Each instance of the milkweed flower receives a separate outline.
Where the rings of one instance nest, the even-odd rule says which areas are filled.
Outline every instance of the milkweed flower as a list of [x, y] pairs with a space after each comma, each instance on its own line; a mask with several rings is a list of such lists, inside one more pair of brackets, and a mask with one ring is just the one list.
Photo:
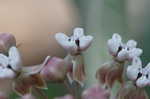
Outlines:
[[68, 72], [67, 74], [67, 78], [68, 78], [71, 84], [73, 81], [77, 81], [80, 85], [83, 85], [83, 83], [82, 83], [85, 78], [85, 73], [83, 60], [81, 55], [83, 51], [86, 51], [90, 46], [93, 40], [93, 37], [90, 35], [84, 35], [84, 30], [81, 28], [75, 28], [73, 32], [73, 35], [69, 37], [63, 33], [57, 33], [55, 36], [55, 37], [57, 41], [68, 53], [68, 54], [65, 58], [65, 60], [71, 62], [73, 64], [71, 68], [72, 68], [72, 72]]
[[84, 34], [84, 30], [81, 28], [75, 28], [73, 32], [73, 35], [69, 37], [63, 33], [57, 33], [55, 36], [56, 39], [59, 44], [69, 53], [73, 55], [77, 55], [86, 50], [91, 45], [93, 38], [91, 35], [85, 36]]
[[129, 79], [134, 82], [135, 82], [136, 86], [139, 87], [144, 87], [150, 85], [150, 63], [148, 64], [146, 65], [148, 66], [143, 67], [142, 64], [141, 60], [139, 59], [141, 58], [135, 58], [134, 60], [133, 58], [132, 65], [130, 65], [127, 67], [127, 71], [126, 74]]
[[36, 87], [40, 87], [40, 88], [44, 86], [44, 82], [39, 73], [43, 66], [41, 65], [42, 66], [25, 67], [22, 64], [22, 62], [20, 54], [18, 49], [14, 46], [13, 46], [9, 48], [8, 55], [6, 55], [1, 53], [0, 56], [0, 81], [1, 79], [0, 88], [0, 92], [10, 95], [8, 94], [11, 92], [11, 88], [12, 89], [20, 95], [22, 95], [28, 93], [31, 89], [32, 86]]
[[17, 48], [16, 47], [12, 47], [9, 49], [8, 56], [4, 55], [5, 54], [0, 54], [0, 81], [1, 79], [0, 88], [0, 92], [9, 93], [10, 89], [11, 91], [11, 86], [12, 82], [14, 79], [20, 72], [19, 73], [21, 66], [20, 68], [21, 64], [20, 55], [18, 52]]
[[123, 43], [122, 40], [121, 36], [119, 34], [115, 33], [116, 34], [113, 34], [112, 38], [108, 40], [107, 47], [108, 45], [108, 50], [110, 54], [111, 55], [118, 61], [122, 61], [131, 60], [135, 57], [139, 57], [142, 53], [143, 52], [142, 49], [138, 48], [136, 48], [137, 44], [137, 42], [133, 40], [130, 40], [126, 42], [128, 43]]
[[106, 84], [107, 86], [112, 87], [112, 86], [115, 81], [119, 81], [122, 85], [123, 83], [123, 75], [125, 62], [129, 62], [133, 60], [136, 57], [140, 57], [143, 51], [141, 50], [143, 49], [137, 48], [137, 42], [133, 40], [130, 40], [126, 42], [128, 43], [123, 43], [122, 40], [121, 36], [119, 34], [115, 33], [114, 33], [111, 39], [109, 39], [107, 43], [108, 51], [111, 56], [113, 56], [113, 59], [112, 60], [105, 63], [98, 69], [96, 73], [96, 77], [102, 84]]

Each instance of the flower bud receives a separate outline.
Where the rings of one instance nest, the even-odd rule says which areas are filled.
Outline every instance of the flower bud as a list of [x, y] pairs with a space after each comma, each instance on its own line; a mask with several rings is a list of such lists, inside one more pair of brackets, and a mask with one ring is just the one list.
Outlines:
[[63, 96], [61, 97], [57, 97], [53, 99], [74, 99], [74, 97], [73, 96], [68, 94], [68, 95]]
[[1, 92], [0, 93], [0, 99], [8, 99], [7, 95]]
[[109, 99], [110, 94], [108, 90], [105, 89], [98, 85], [96, 85], [92, 86], [92, 87], [85, 90], [82, 94], [82, 99]]
[[55, 82], [60, 82], [64, 80], [66, 75], [69, 63], [62, 59], [57, 57], [53, 57], [49, 59], [46, 65], [45, 65], [40, 73], [42, 76], [46, 81]]
[[22, 95], [21, 99], [35, 99], [35, 97], [34, 96], [30, 94], [27, 94], [23, 96]]
[[16, 41], [15, 37], [11, 34], [7, 33], [1, 33], [0, 36], [0, 53], [4, 53], [8, 51], [11, 46], [16, 46]]

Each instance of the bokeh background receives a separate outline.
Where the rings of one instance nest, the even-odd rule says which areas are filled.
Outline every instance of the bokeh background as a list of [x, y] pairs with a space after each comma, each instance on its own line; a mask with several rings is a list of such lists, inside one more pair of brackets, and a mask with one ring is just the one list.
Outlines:
[[[150, 60], [150, 43], [149, 45], [150, 39], [150, 7], [150, 0], [12, 0], [14, 1], [8, 0], [0, 0], [0, 32], [11, 32], [16, 36], [17, 42], [22, 44], [19, 48], [22, 54], [24, 65], [32, 65], [41, 63], [47, 55], [55, 56], [64, 57], [66, 53], [57, 43], [54, 38], [54, 34], [58, 32], [64, 32], [71, 35], [73, 27], [81, 27], [85, 28], [86, 33], [94, 36], [94, 41], [91, 47], [84, 54], [86, 67], [87, 77], [86, 83], [87, 87], [91, 84], [96, 82], [95, 77], [95, 73], [97, 68], [103, 63], [110, 59], [107, 52], [106, 43], [113, 33], [117, 33], [121, 34], [124, 40], [130, 39], [134, 39], [139, 42], [138, 46], [144, 50], [142, 57], [143, 64], [147, 64]], [[49, 99], [51, 99], [56, 96], [61, 96], [67, 93], [66, 88], [59, 84], [49, 84], [49, 90], [44, 92], [49, 96]], [[15, 95], [13, 94], [11, 98], [14, 99]]]

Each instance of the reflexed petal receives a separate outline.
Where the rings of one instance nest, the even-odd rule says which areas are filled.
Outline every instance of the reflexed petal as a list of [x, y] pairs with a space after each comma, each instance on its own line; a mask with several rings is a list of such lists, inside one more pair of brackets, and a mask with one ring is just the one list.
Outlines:
[[114, 61], [110, 61], [112, 62], [106, 63], [97, 71], [96, 76], [96, 77], [99, 81], [100, 82], [103, 84], [105, 84], [109, 87], [113, 87], [112, 86], [116, 80], [117, 81], [120, 82], [122, 85], [123, 83], [122, 75], [123, 77], [122, 73], [123, 75], [123, 69], [124, 63], [118, 63]]
[[101, 68], [98, 69], [96, 73], [96, 80], [97, 78], [99, 82], [103, 84], [106, 83], [106, 77], [108, 73], [111, 66], [110, 65], [112, 64], [108, 63], [106, 63], [102, 65]]
[[113, 55], [114, 56], [116, 56], [117, 53], [119, 48], [122, 44], [121, 40], [121, 36], [119, 34], [115, 33], [114, 35], [113, 33], [112, 39], [108, 40], [107, 44], [109, 53]]
[[93, 38], [92, 36], [84, 36], [79, 39], [80, 41], [80, 48], [83, 52], [85, 50], [91, 45]]
[[73, 32], [74, 32], [73, 35], [73, 36], [75, 40], [83, 36], [84, 36], [84, 29], [82, 28], [75, 28]]
[[84, 83], [83, 85], [83, 81], [85, 80], [86, 75], [85, 71], [84, 64], [83, 56], [79, 55], [77, 57], [76, 55], [73, 65], [73, 70], [72, 74], [73, 76], [73, 80], [77, 81], [83, 88]]
[[123, 84], [123, 67], [121, 66], [113, 66], [115, 67], [111, 67], [108, 73], [107, 72], [106, 81], [110, 88], [111, 87], [112, 87], [115, 82], [116, 81], [117, 81], [122, 84]]
[[14, 46], [10, 48], [9, 51], [9, 57], [10, 61], [9, 59], [10, 63], [10, 64], [13, 68], [13, 69], [17, 70], [21, 68], [22, 62], [21, 61], [21, 57], [19, 51], [16, 47], [15, 48]]
[[137, 42], [134, 40], [129, 40], [126, 45], [127, 45], [127, 47], [131, 48], [135, 48], [137, 46]]
[[20, 82], [22, 83], [19, 82], [21, 81], [16, 81], [18, 82], [13, 83], [13, 89], [17, 94], [21, 96], [26, 94], [31, 93], [31, 86], [29, 85], [24, 81], [25, 83]]
[[84, 91], [83, 91], [82, 95], [82, 99], [109, 99], [110, 95], [109, 91], [103, 88], [99, 85], [95, 85], [93, 86], [90, 88], [89, 88]]

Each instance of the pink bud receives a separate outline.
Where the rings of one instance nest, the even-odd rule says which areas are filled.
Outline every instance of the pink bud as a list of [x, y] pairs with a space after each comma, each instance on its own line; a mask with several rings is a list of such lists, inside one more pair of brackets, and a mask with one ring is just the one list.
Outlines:
[[0, 92], [0, 99], [8, 99], [8, 98], [6, 94]]
[[67, 72], [69, 63], [67, 62], [63, 59], [56, 57], [52, 57], [52, 59], [51, 57], [49, 61], [48, 59], [48, 61], [44, 68], [42, 69], [41, 74], [43, 78], [47, 81], [54, 82], [59, 82], [64, 80]]
[[53, 98], [56, 99], [73, 99], [75, 98], [71, 95], [65, 95], [65, 96]]
[[21, 99], [35, 99], [35, 97], [34, 96], [30, 94], [27, 94], [23, 96], [22, 95]]
[[96, 85], [92, 86], [92, 87], [85, 90], [82, 94], [82, 99], [109, 99], [110, 95], [109, 91], [103, 88], [99, 85]]
[[10, 47], [12, 46], [16, 46], [16, 40], [14, 36], [12, 34], [8, 33], [1, 33], [0, 36], [0, 51], [1, 53], [6, 52], [7, 52]]

